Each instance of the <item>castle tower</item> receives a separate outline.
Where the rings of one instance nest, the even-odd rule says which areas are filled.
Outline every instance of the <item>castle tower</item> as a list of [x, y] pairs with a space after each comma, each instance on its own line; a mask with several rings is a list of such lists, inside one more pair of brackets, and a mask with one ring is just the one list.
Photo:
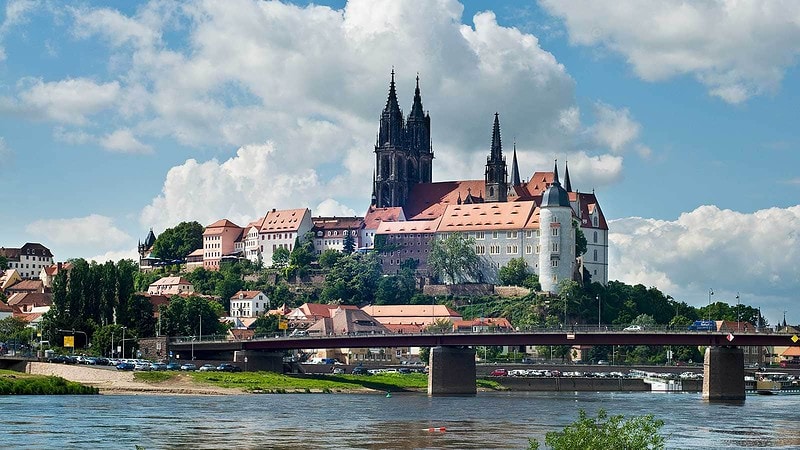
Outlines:
[[411, 110], [406, 123], [406, 145], [409, 155], [406, 171], [410, 185], [417, 183], [430, 183], [432, 179], [432, 164], [433, 154], [431, 144], [430, 121], [430, 116], [424, 113], [421, 99], [419, 83], [419, 76], [416, 76], [416, 84], [415, 93]]
[[518, 186], [522, 184], [520, 179], [516, 151], [516, 144], [514, 141], [513, 150], [512, 168], [511, 181], [511, 186]]
[[567, 279], [572, 279], [576, 258], [575, 253], [575, 233], [572, 222], [573, 212], [570, 205], [568, 193], [560, 184], [556, 165], [554, 169], [554, 181], [543, 193], [540, 207], [539, 270], [539, 279], [543, 291], [556, 292], [560, 281]]
[[403, 121], [403, 115], [398, 103], [395, 87], [394, 70], [392, 70], [388, 97], [386, 105], [381, 115], [379, 132], [375, 147], [376, 161], [376, 172], [374, 190], [376, 207], [390, 207], [403, 206], [408, 198], [407, 160], [409, 156], [404, 144], [406, 139]]
[[500, 134], [499, 117], [498, 113], [495, 113], [493, 128], [491, 149], [490, 154], [487, 160], [485, 172], [485, 202], [506, 202], [508, 193], [507, 170], [506, 162], [502, 154], [502, 147]]

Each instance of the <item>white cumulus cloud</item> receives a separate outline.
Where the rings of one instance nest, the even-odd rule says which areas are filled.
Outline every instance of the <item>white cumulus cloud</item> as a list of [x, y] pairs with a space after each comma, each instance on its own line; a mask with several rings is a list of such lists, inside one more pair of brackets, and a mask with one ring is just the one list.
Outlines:
[[552, 14], [563, 19], [571, 42], [577, 45], [598, 46], [621, 55], [643, 80], [658, 81], [686, 74], [691, 75], [708, 88], [709, 93], [733, 104], [740, 103], [755, 95], [774, 91], [778, 88], [787, 69], [796, 63], [800, 48], [796, 44], [800, 37], [800, 3], [793, 1], [756, 0], [752, 1], [723, 1], [701, 0], [689, 2], [682, 0], [617, 0], [612, 2], [543, 0], [541, 4]]
[[633, 217], [609, 221], [609, 238], [610, 244], [609, 279], [617, 279], [629, 284], [639, 283], [656, 287], [680, 300], [699, 306], [706, 304], [708, 288], [719, 291], [714, 300], [730, 302], [735, 292], [742, 292], [742, 298], [748, 298], [751, 305], [761, 302], [761, 306], [776, 310], [790, 306], [785, 304], [787, 298], [792, 298], [800, 288], [800, 217], [800, 205], [786, 208], [770, 208], [748, 213], [720, 209], [715, 206], [702, 206], [681, 215], [677, 220], [671, 221]]
[[99, 139], [99, 141], [102, 147], [114, 152], [125, 153], [152, 153], [153, 151], [152, 147], [140, 142], [129, 129], [119, 129]]
[[610, 149], [615, 153], [620, 153], [627, 148], [629, 144], [637, 139], [641, 129], [641, 125], [632, 119], [630, 112], [627, 108], [617, 109], [605, 104], [598, 102], [595, 106], [595, 113], [597, 117], [597, 123], [590, 130], [595, 140], [600, 144]]
[[116, 100], [121, 86], [117, 81], [106, 83], [96, 83], [91, 80], [83, 78], [70, 78], [61, 81], [45, 82], [40, 79], [27, 79], [20, 83], [22, 90], [19, 94], [19, 98], [11, 107], [7, 105], [3, 108], [12, 108], [38, 119], [44, 119], [67, 124], [84, 124], [88, 122], [90, 116], [112, 106]]
[[84, 217], [61, 219], [48, 219], [35, 221], [26, 226], [26, 232], [48, 241], [63, 245], [94, 245], [110, 247], [124, 243], [130, 240], [130, 236], [115, 225], [113, 218], [95, 214]]

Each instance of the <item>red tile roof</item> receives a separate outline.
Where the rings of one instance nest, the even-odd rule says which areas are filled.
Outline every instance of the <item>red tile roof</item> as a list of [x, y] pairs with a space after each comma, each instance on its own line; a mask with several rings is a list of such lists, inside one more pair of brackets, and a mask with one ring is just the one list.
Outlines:
[[321, 230], [319, 231], [330, 230], [358, 230], [364, 227], [364, 219], [360, 217], [317, 217], [312, 219], [314, 231]]
[[227, 219], [221, 219], [207, 226], [206, 229], [211, 228], [218, 228], [231, 227], [240, 228], [239, 226], [232, 222]]
[[266, 216], [260, 230], [261, 233], [274, 232], [298, 231], [304, 216], [310, 211], [306, 208], [299, 208], [301, 209], [277, 210], [271, 210]]
[[419, 220], [395, 222], [382, 222], [378, 227], [377, 234], [402, 234], [425, 233], [435, 233], [442, 218], [437, 218], [430, 220]]
[[406, 219], [411, 220], [432, 219], [441, 216], [448, 204], [457, 204], [459, 196], [463, 199], [468, 195], [482, 197], [485, 186], [484, 180], [462, 180], [431, 183], [422, 183], [413, 185], [409, 194], [409, 200], [404, 208]]
[[516, 230], [524, 228], [535, 210], [535, 203], [530, 201], [520, 201], [516, 202], [501, 202], [455, 205], [448, 205], [442, 216], [438, 229], [439, 232], [453, 232], [483, 230]]
[[378, 208], [370, 206], [364, 218], [364, 228], [371, 230], [376, 230], [381, 222], [387, 221], [388, 222], [393, 222], [405, 220], [403, 209], [400, 207]]
[[7, 291], [12, 292], [42, 292], [43, 288], [43, 281], [41, 280], [26, 279], [14, 284], [7, 289]]
[[262, 294], [262, 292], [257, 290], [244, 290], [246, 291], [240, 290], [230, 298], [231, 300], [244, 299], [252, 299], [256, 298], [259, 294]]

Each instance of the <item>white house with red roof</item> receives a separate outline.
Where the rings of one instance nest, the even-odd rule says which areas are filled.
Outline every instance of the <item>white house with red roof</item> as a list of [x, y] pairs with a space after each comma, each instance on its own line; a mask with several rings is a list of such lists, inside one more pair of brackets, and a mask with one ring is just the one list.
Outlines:
[[261, 252], [261, 259], [266, 267], [271, 267], [273, 263], [273, 254], [279, 248], [284, 248], [290, 251], [294, 249], [295, 242], [298, 238], [302, 239], [311, 230], [313, 225], [311, 217], [311, 211], [307, 208], [302, 208], [298, 209], [280, 210], [273, 209], [267, 213], [259, 231], [259, 248]]
[[399, 271], [403, 262], [409, 259], [417, 260], [417, 273], [428, 274], [427, 261], [433, 239], [438, 228], [441, 218], [440, 219], [394, 222], [384, 221], [379, 224], [376, 235], [383, 236], [385, 245], [393, 251], [379, 253], [379, 258], [384, 274], [393, 274]]
[[241, 240], [241, 236], [243, 229], [234, 223], [226, 219], [221, 219], [207, 226], [203, 233], [203, 267], [208, 270], [219, 270], [220, 262], [225, 258], [231, 258], [236, 257], [237, 252], [236, 243]]
[[163, 295], [167, 296], [171, 295], [190, 294], [194, 292], [194, 289], [192, 283], [182, 277], [163, 277], [149, 285], [147, 293], [150, 295]]
[[362, 247], [361, 238], [361, 231], [364, 227], [364, 219], [360, 217], [316, 217], [312, 218], [313, 226], [311, 231], [314, 235], [314, 246], [316, 254], [321, 254], [324, 250], [331, 249], [342, 252], [348, 235], [353, 239], [354, 251]]
[[40, 272], [43, 268], [53, 264], [53, 255], [48, 248], [39, 243], [26, 243], [20, 248], [10, 248], [0, 247], [0, 256], [6, 256], [8, 263], [8, 268], [17, 270], [22, 278], [27, 279], [38, 278]]
[[249, 291], [243, 290], [238, 292], [230, 298], [230, 315], [237, 318], [248, 317], [257, 317], [270, 309], [270, 301], [266, 294], [260, 291]]
[[364, 226], [360, 231], [360, 249], [372, 249], [374, 246], [374, 239], [380, 224], [383, 222], [400, 222], [406, 220], [404, 213], [403, 208], [399, 207], [389, 207], [381, 208], [371, 205], [364, 217]]

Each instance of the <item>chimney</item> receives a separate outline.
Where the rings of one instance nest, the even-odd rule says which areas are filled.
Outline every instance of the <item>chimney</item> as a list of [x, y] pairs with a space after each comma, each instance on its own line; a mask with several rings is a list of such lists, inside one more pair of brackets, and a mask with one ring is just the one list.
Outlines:
[[57, 265], [57, 272], [61, 272], [62, 268], [62, 262], [58, 262]]

